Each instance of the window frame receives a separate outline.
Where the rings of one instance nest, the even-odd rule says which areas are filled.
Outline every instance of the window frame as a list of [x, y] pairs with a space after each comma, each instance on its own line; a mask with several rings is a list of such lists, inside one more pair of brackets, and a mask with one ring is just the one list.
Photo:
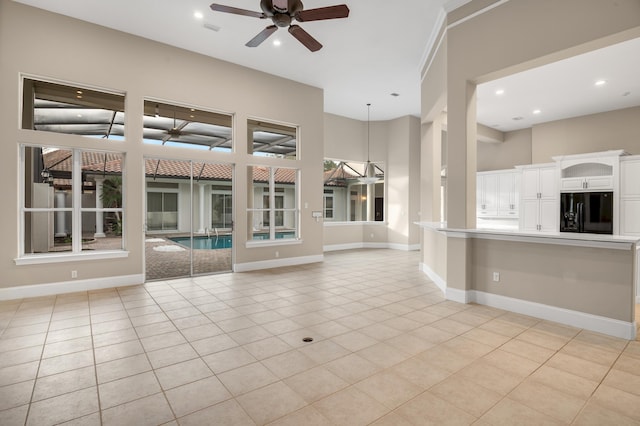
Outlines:
[[[19, 142], [19, 178], [18, 256], [14, 259], [15, 265], [23, 265], [64, 262], [82, 260], [103, 259], [127, 257], [129, 253], [126, 247], [125, 225], [125, 171], [126, 153], [121, 151], [75, 147], [68, 147]], [[42, 208], [26, 207], [26, 148], [56, 148], [71, 151], [72, 155], [72, 169], [71, 173], [72, 185], [71, 191], [72, 203], [71, 207], [48, 207]], [[109, 153], [121, 155], [122, 164], [121, 168], [122, 190], [122, 206], [117, 208], [100, 207], [84, 207], [82, 203], [83, 181], [82, 183], [83, 152]], [[71, 230], [71, 251], [61, 252], [57, 251], [44, 253], [25, 253], [26, 223], [26, 214], [39, 212], [50, 213], [54, 214], [58, 212], [71, 212], [72, 219]], [[98, 212], [104, 213], [115, 212], [120, 213], [122, 220], [121, 249], [83, 250], [82, 231], [82, 217], [84, 213], [94, 213]]]
[[[326, 209], [326, 191], [333, 190], [333, 218], [329, 219], [325, 214], [324, 225], [361, 224], [386, 224], [387, 190], [384, 167], [384, 162], [372, 162], [380, 173], [378, 181], [372, 185], [359, 182], [358, 178], [364, 175], [366, 162], [362, 161], [338, 160], [324, 157], [323, 163], [332, 162], [337, 166], [333, 169], [324, 170], [323, 187], [323, 209]], [[375, 220], [375, 198], [383, 198], [382, 215], [383, 220]], [[344, 182], [344, 185], [326, 185], [333, 179]], [[347, 173], [327, 173], [331, 171], [337, 170], [341, 167], [346, 168]], [[368, 208], [373, 209], [371, 214], [372, 220], [366, 220]], [[372, 188], [373, 200], [368, 200], [370, 185]], [[379, 194], [376, 187], [382, 183], [382, 189]], [[344, 220], [337, 220], [336, 217], [344, 217]], [[336, 193], [336, 188], [340, 189], [340, 193]]]
[[[247, 169], [251, 178], [251, 187], [248, 192], [248, 196], [255, 197], [256, 188], [260, 188], [260, 199], [266, 196], [268, 191], [269, 200], [267, 208], [261, 207], [247, 207], [247, 228], [249, 232], [245, 246], [248, 248], [261, 246], [298, 244], [302, 243], [300, 225], [301, 221], [300, 194], [300, 183], [301, 170], [296, 167], [288, 167], [257, 165], [248, 165]], [[284, 184], [277, 184], [275, 180], [277, 169], [295, 170], [295, 181], [293, 189], [295, 197], [295, 203], [294, 207], [276, 207], [275, 197], [282, 195], [284, 202], [286, 197], [282, 192], [286, 194], [286, 190], [280, 190]], [[294, 238], [277, 238], [276, 236], [279, 226], [275, 223], [276, 213], [280, 212], [285, 216], [288, 212], [294, 214]], [[253, 218], [255, 214], [259, 214], [261, 219], [266, 212], [270, 217], [275, 219], [268, 224], [269, 235], [269, 239], [253, 239]], [[257, 181], [253, 181], [253, 171], [254, 167], [264, 168], [269, 170], [269, 175], [266, 187], [262, 185], [256, 186]]]
[[[155, 233], [178, 232], [180, 228], [180, 216], [181, 194], [179, 188], [167, 188], [157, 187], [149, 188], [147, 185], [146, 190], [146, 198], [145, 203], [146, 207], [145, 228], [145, 232], [152, 234]], [[162, 194], [162, 209], [161, 213], [165, 213], [164, 206], [164, 194], [176, 194], [176, 225], [175, 229], [164, 228], [160, 229], [156, 229], [150, 230], [148, 226], [149, 221], [148, 216], [149, 212], [148, 205], [148, 197], [149, 193], [158, 193]]]

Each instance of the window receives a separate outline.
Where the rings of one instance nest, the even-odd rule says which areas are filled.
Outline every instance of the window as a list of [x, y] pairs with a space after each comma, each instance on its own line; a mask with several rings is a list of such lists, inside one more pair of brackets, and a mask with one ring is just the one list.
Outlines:
[[166, 104], [149, 100], [144, 100], [143, 137], [145, 143], [152, 144], [214, 151], [229, 152], [233, 150], [232, 135], [232, 115], [212, 112], [189, 107]]
[[362, 183], [361, 179], [365, 177], [365, 169], [366, 163], [324, 159], [324, 216], [326, 221], [384, 221], [384, 173], [381, 163], [373, 164], [375, 168], [375, 176], [379, 179], [374, 183], [370, 184]]
[[252, 141], [248, 148], [250, 154], [257, 156], [269, 156], [290, 159], [297, 159], [297, 128], [289, 126], [259, 121], [253, 120], [248, 120], [247, 124], [248, 134], [248, 140]]
[[248, 240], [267, 240], [294, 239], [298, 238], [299, 212], [297, 191], [298, 169], [257, 166], [249, 166], [248, 172], [252, 179], [251, 187], [248, 193], [248, 227], [249, 231]]
[[334, 206], [333, 190], [324, 189], [323, 204], [324, 216], [325, 220], [333, 220], [334, 214], [333, 216]]
[[125, 118], [124, 109], [124, 95], [93, 90], [82, 87], [65, 85], [34, 80], [26, 78], [23, 81], [23, 103], [22, 128], [27, 129], [85, 136], [90, 137], [108, 139], [123, 139]]
[[232, 193], [230, 189], [224, 189], [213, 187], [212, 190], [212, 216], [211, 228], [216, 229], [231, 229], [232, 227], [233, 212], [232, 201]]
[[22, 235], [20, 251], [22, 255], [53, 253], [76, 253], [99, 250], [123, 250], [123, 175], [124, 155], [120, 153], [50, 147], [21, 145], [21, 167], [23, 176], [22, 207], [20, 230]]
[[147, 196], [147, 231], [154, 231], [178, 230], [178, 192], [166, 192], [156, 189], [148, 189]]

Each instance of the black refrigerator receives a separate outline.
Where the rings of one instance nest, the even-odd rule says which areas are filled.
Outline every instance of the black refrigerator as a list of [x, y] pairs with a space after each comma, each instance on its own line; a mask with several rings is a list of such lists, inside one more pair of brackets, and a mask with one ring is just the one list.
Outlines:
[[577, 192], [573, 193], [561, 193], [560, 232], [571, 232], [605, 234], [613, 234], [613, 192]]

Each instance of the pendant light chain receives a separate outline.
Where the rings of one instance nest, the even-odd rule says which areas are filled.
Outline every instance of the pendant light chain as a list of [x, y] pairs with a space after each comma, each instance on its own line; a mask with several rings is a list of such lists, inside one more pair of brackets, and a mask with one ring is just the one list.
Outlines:
[[371, 162], [370, 161], [370, 108], [371, 104], [369, 102], [367, 105], [368, 109], [367, 128], [367, 163]]

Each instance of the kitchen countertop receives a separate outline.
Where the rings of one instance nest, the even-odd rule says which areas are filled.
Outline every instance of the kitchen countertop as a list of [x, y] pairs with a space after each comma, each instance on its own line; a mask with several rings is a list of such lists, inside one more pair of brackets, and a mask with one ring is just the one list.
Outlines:
[[516, 229], [490, 229], [492, 228], [468, 229], [448, 228], [446, 222], [416, 222], [415, 224], [422, 227], [445, 233], [450, 237], [459, 238], [475, 238], [534, 243], [562, 245], [584, 247], [593, 247], [626, 250], [630, 250], [640, 241], [640, 237], [615, 235], [582, 233], [552, 232], [527, 232]]

